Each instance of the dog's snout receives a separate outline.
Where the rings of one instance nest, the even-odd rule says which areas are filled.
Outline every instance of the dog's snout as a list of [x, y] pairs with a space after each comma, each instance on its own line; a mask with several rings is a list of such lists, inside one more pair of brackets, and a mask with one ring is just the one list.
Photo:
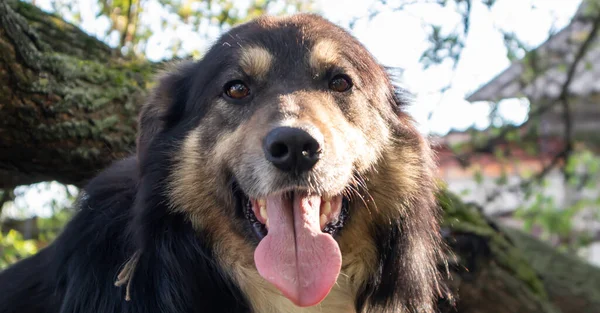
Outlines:
[[309, 170], [316, 164], [320, 157], [321, 151], [321, 145], [316, 139], [307, 132], [299, 128], [285, 127], [277, 127], [269, 132], [265, 138], [263, 143], [263, 147], [266, 158], [275, 166], [282, 171], [291, 172], [304, 172]]

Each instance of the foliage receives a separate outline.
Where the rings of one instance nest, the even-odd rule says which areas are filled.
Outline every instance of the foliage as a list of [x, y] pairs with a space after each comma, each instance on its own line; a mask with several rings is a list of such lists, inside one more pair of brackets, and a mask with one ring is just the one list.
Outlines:
[[[55, 182], [41, 183], [29, 186], [21, 186], [9, 191], [2, 192], [13, 196], [9, 200], [5, 201], [2, 212], [6, 215], [16, 218], [16, 221], [46, 211], [46, 217], [37, 217], [33, 220], [35, 231], [30, 234], [31, 238], [25, 238], [18, 225], [13, 225], [9, 228], [0, 218], [0, 269], [33, 254], [54, 240], [74, 213], [71, 207], [77, 196], [78, 191], [75, 187], [62, 185]], [[37, 210], [32, 210], [32, 201], [36, 198], [45, 198], [46, 202], [36, 202]]]
[[17, 230], [11, 230], [4, 234], [0, 231], [0, 270], [21, 259], [35, 254], [38, 250], [35, 240], [24, 240], [22, 235]]
[[[155, 48], [157, 41], [168, 40], [159, 49], [170, 50], [171, 54], [164, 57], [178, 56], [182, 45], [187, 44], [190, 39], [181, 33], [182, 29], [187, 34], [194, 34], [198, 38], [212, 34], [223, 29], [259, 16], [265, 13], [277, 14], [311, 10], [312, 0], [251, 0], [247, 3], [233, 0], [98, 0], [94, 20], [85, 19], [86, 23], [102, 23], [107, 26], [97, 34], [102, 40], [121, 50], [125, 55], [134, 55], [139, 58], [145, 56], [150, 48]], [[73, 0], [49, 0], [53, 9], [63, 17], [81, 26], [85, 26], [81, 10]], [[195, 54], [200, 53], [196, 49]]]
[[47, 218], [40, 218], [36, 220], [39, 232], [35, 238], [25, 240], [23, 234], [13, 228], [4, 233], [0, 230], [0, 270], [5, 267], [23, 258], [33, 255], [40, 249], [44, 247], [54, 240], [72, 216], [72, 212], [66, 209], [62, 209], [54, 214]]
[[556, 202], [555, 195], [547, 195], [542, 192], [530, 193], [527, 198], [533, 200], [526, 206], [520, 207], [516, 215], [525, 222], [525, 229], [531, 231], [537, 226], [542, 232], [542, 237], [554, 243], [557, 247], [570, 252], [577, 252], [579, 248], [587, 246], [594, 235], [586, 229], [577, 229], [573, 223], [577, 220], [591, 223], [600, 220], [600, 197], [597, 192], [600, 179], [600, 157], [588, 150], [584, 149], [570, 156], [564, 170], [567, 175], [567, 186], [566, 201], [560, 204]]

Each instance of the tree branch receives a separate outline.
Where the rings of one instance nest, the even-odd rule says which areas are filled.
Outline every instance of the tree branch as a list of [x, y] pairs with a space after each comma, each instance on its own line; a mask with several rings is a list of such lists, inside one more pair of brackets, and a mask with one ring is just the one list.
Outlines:
[[[565, 125], [564, 138], [564, 148], [553, 157], [550, 163], [543, 167], [541, 171], [530, 179], [526, 181], [504, 188], [499, 188], [486, 197], [486, 205], [493, 201], [504, 192], [515, 192], [527, 188], [540, 181], [553, 169], [560, 164], [561, 160], [568, 160], [573, 150], [572, 117], [569, 102], [570, 93], [569, 89], [576, 74], [577, 69], [596, 38], [597, 38], [600, 27], [600, 13], [599, 11], [593, 19], [592, 27], [588, 35], [577, 51], [573, 61], [568, 69], [565, 81], [562, 85], [560, 93], [557, 100], [545, 105], [541, 105], [534, 112], [530, 113], [528, 119], [518, 128], [522, 129], [532, 121], [552, 108], [557, 104], [561, 104], [563, 111], [563, 120]], [[474, 154], [483, 152], [492, 151], [494, 146], [501, 142], [505, 141], [507, 134], [516, 129], [513, 127], [505, 127], [501, 129], [500, 133], [485, 141], [485, 145], [476, 146], [470, 151], [461, 155], [455, 156], [460, 160], [468, 159]]]
[[[579, 64], [583, 59], [593, 42], [596, 38], [600, 27], [600, 12], [597, 12], [597, 16], [594, 18], [591, 31], [577, 52], [573, 64], [570, 68], [567, 77], [560, 94], [559, 99], [562, 105], [563, 113], [563, 119], [565, 126], [564, 136], [565, 142], [565, 147], [564, 156], [565, 160], [568, 160], [572, 152], [574, 143], [573, 142], [572, 120], [571, 107], [570, 109], [569, 99], [570, 95], [569, 88], [574, 77]], [[568, 180], [568, 173], [564, 172], [565, 179]]]
[[0, 86], [0, 137], [0, 188], [11, 188], [17, 185], [49, 180], [57, 180], [63, 183], [79, 185], [113, 160], [130, 154], [134, 150], [138, 105], [144, 97], [146, 84], [152, 75], [155, 65], [121, 58], [118, 53], [70, 24], [29, 4], [15, 1], [0, 0]]
[[132, 15], [132, 10], [133, 0], [128, 0], [128, 3], [126, 15], [126, 20], [125, 25], [123, 31], [121, 35], [119, 48], [123, 48], [125, 46], [128, 35], [129, 27], [131, 23]]

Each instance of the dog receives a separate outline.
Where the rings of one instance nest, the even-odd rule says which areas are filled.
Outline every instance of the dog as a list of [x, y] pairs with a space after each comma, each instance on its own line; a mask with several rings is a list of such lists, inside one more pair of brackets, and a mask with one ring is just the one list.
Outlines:
[[77, 201], [77, 213], [54, 242], [34, 256], [22, 260], [0, 274], [0, 313], [217, 312], [290, 313], [299, 312], [435, 312], [435, 301], [444, 288], [438, 265], [445, 261], [439, 229], [434, 156], [426, 139], [418, 132], [406, 110], [406, 102], [384, 67], [348, 32], [315, 14], [299, 14], [285, 17], [263, 17], [235, 27], [218, 39], [201, 60], [180, 62], [162, 74], [140, 113], [136, 154], [112, 165], [88, 183]]

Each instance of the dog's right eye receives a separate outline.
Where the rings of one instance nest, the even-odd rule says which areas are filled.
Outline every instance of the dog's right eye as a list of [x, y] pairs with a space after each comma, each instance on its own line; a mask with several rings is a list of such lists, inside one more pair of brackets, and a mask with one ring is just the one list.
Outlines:
[[352, 88], [352, 82], [350, 78], [346, 75], [342, 74], [338, 75], [336, 75], [329, 83], [329, 87], [331, 90], [339, 92], [343, 92], [347, 91]]
[[242, 81], [238, 80], [234, 80], [229, 82], [225, 84], [224, 89], [224, 93], [230, 98], [238, 100], [242, 99], [250, 95], [250, 90], [247, 85], [245, 85]]

